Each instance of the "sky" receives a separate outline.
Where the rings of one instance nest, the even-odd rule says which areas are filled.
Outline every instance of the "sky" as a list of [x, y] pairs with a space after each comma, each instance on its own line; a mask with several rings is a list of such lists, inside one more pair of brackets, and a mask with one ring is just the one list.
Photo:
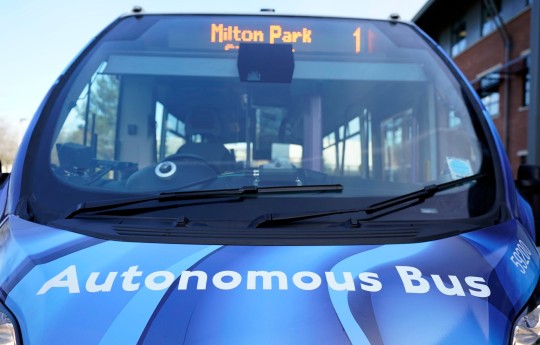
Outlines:
[[388, 18], [391, 13], [398, 13], [403, 20], [411, 20], [427, 0], [269, 0], [131, 0], [95, 0], [89, 1], [67, 0], [0, 0], [0, 123], [6, 122], [19, 127], [19, 133], [34, 114], [49, 89], [61, 73], [75, 57], [103, 28], [122, 14], [131, 11], [134, 5], [142, 6], [146, 12], [179, 12], [256, 13], [262, 8], [273, 8], [277, 13], [323, 15], [374, 18]]

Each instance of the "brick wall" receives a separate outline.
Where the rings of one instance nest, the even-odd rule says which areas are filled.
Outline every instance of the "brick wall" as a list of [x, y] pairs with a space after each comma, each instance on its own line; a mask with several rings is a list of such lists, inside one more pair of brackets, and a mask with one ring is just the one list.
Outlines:
[[[500, 100], [499, 116], [493, 119], [504, 144], [508, 143], [507, 152], [515, 175], [521, 159], [517, 155], [519, 151], [527, 149], [527, 130], [528, 110], [522, 106], [523, 94], [523, 73], [518, 71], [520, 65], [515, 65], [510, 73], [502, 73], [503, 79], [499, 86]], [[489, 36], [485, 37], [454, 58], [456, 63], [470, 81], [477, 78], [478, 74], [505, 62], [505, 53], [503, 41], [499, 32], [494, 30]], [[506, 23], [506, 28], [511, 40], [511, 60], [519, 58], [524, 51], [529, 49], [530, 39], [530, 8]], [[505, 82], [510, 82], [509, 111], [507, 121], [508, 137], [504, 139], [504, 118]]]

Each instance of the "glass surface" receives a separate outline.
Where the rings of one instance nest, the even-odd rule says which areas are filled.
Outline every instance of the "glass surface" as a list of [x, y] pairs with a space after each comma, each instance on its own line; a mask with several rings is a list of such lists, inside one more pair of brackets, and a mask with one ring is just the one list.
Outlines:
[[[56, 203], [68, 208], [82, 201], [121, 198], [134, 194], [256, 187], [342, 184], [344, 192], [331, 196], [332, 200], [348, 199], [361, 206], [390, 197], [414, 191], [428, 184], [442, 183], [482, 172], [492, 175], [482, 140], [478, 135], [460, 85], [442, 60], [415, 30], [406, 24], [363, 20], [252, 16], [148, 16], [126, 17], [109, 30], [69, 73], [48, 115], [47, 128], [39, 146], [48, 161], [42, 170], [52, 177], [50, 186], [41, 188], [43, 208], [61, 209], [61, 206], [47, 206], [48, 188], [59, 187], [75, 197], [55, 198], [49, 205]], [[469, 193], [475, 182], [441, 193], [446, 205], [465, 205], [449, 212], [439, 205], [403, 218], [457, 218], [470, 216]], [[306, 197], [320, 200], [319, 208], [335, 209], [326, 195], [314, 193]], [[288, 195], [274, 199], [296, 197]]]

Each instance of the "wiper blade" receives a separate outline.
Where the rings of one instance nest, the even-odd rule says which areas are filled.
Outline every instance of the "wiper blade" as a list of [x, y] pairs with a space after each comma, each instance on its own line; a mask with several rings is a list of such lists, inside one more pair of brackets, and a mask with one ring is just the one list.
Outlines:
[[[476, 174], [467, 177], [440, 184], [429, 185], [417, 191], [396, 197], [377, 203], [371, 205], [366, 208], [358, 208], [317, 212], [294, 214], [274, 214], [272, 213], [264, 214], [254, 219], [247, 227], [260, 228], [275, 226], [285, 225], [293, 222], [340, 214], [363, 212], [367, 214], [371, 214], [397, 206], [401, 205], [410, 201], [416, 200], [421, 202], [426, 199], [432, 197], [437, 193], [446, 190], [451, 189], [469, 182], [477, 180], [486, 176], [485, 174]], [[398, 208], [389, 211], [391, 212], [403, 209], [404, 208]], [[369, 220], [379, 217], [377, 216], [363, 220]]]
[[246, 186], [240, 188], [213, 190], [207, 190], [184, 192], [170, 192], [160, 193], [159, 195], [163, 197], [175, 197], [173, 198], [183, 197], [191, 195], [196, 197], [203, 196], [208, 196], [212, 197], [216, 195], [219, 196], [225, 195], [226, 196], [234, 195], [232, 196], [254, 194], [262, 194], [299, 193], [322, 192], [342, 192], [344, 187], [340, 184], [333, 184], [331, 185], [314, 185], [292, 186], [274, 186], [268, 187]]
[[454, 188], [469, 182], [475, 181], [486, 176], [486, 174], [480, 173], [481, 174], [476, 174], [459, 179], [453, 180], [445, 183], [429, 185], [425, 186], [424, 188], [417, 191], [391, 198], [378, 203], [373, 204], [364, 210], [367, 214], [371, 214], [403, 204], [412, 201], [417, 200], [421, 202], [429, 198], [433, 197], [436, 193]]
[[130, 198], [108, 200], [96, 202], [83, 202], [79, 204], [72, 210], [70, 210], [64, 218], [69, 219], [83, 213], [95, 213], [112, 210], [128, 206], [151, 201], [167, 202], [171, 201], [217, 198], [236, 197], [251, 196], [259, 194], [276, 194], [326, 192], [335, 192], [339, 193], [343, 191], [343, 186], [339, 184], [331, 185], [284, 186], [268, 187], [245, 186], [240, 188], [228, 189], [208, 190], [177, 192], [165, 192], [150, 196]]

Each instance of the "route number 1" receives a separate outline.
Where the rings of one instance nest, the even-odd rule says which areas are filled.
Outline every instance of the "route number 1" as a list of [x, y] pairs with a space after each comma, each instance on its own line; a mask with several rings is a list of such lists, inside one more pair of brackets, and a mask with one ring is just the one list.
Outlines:
[[359, 26], [353, 33], [353, 35], [355, 38], [355, 45], [356, 43], [355, 49], [355, 53], [358, 54], [361, 52], [361, 30]]

